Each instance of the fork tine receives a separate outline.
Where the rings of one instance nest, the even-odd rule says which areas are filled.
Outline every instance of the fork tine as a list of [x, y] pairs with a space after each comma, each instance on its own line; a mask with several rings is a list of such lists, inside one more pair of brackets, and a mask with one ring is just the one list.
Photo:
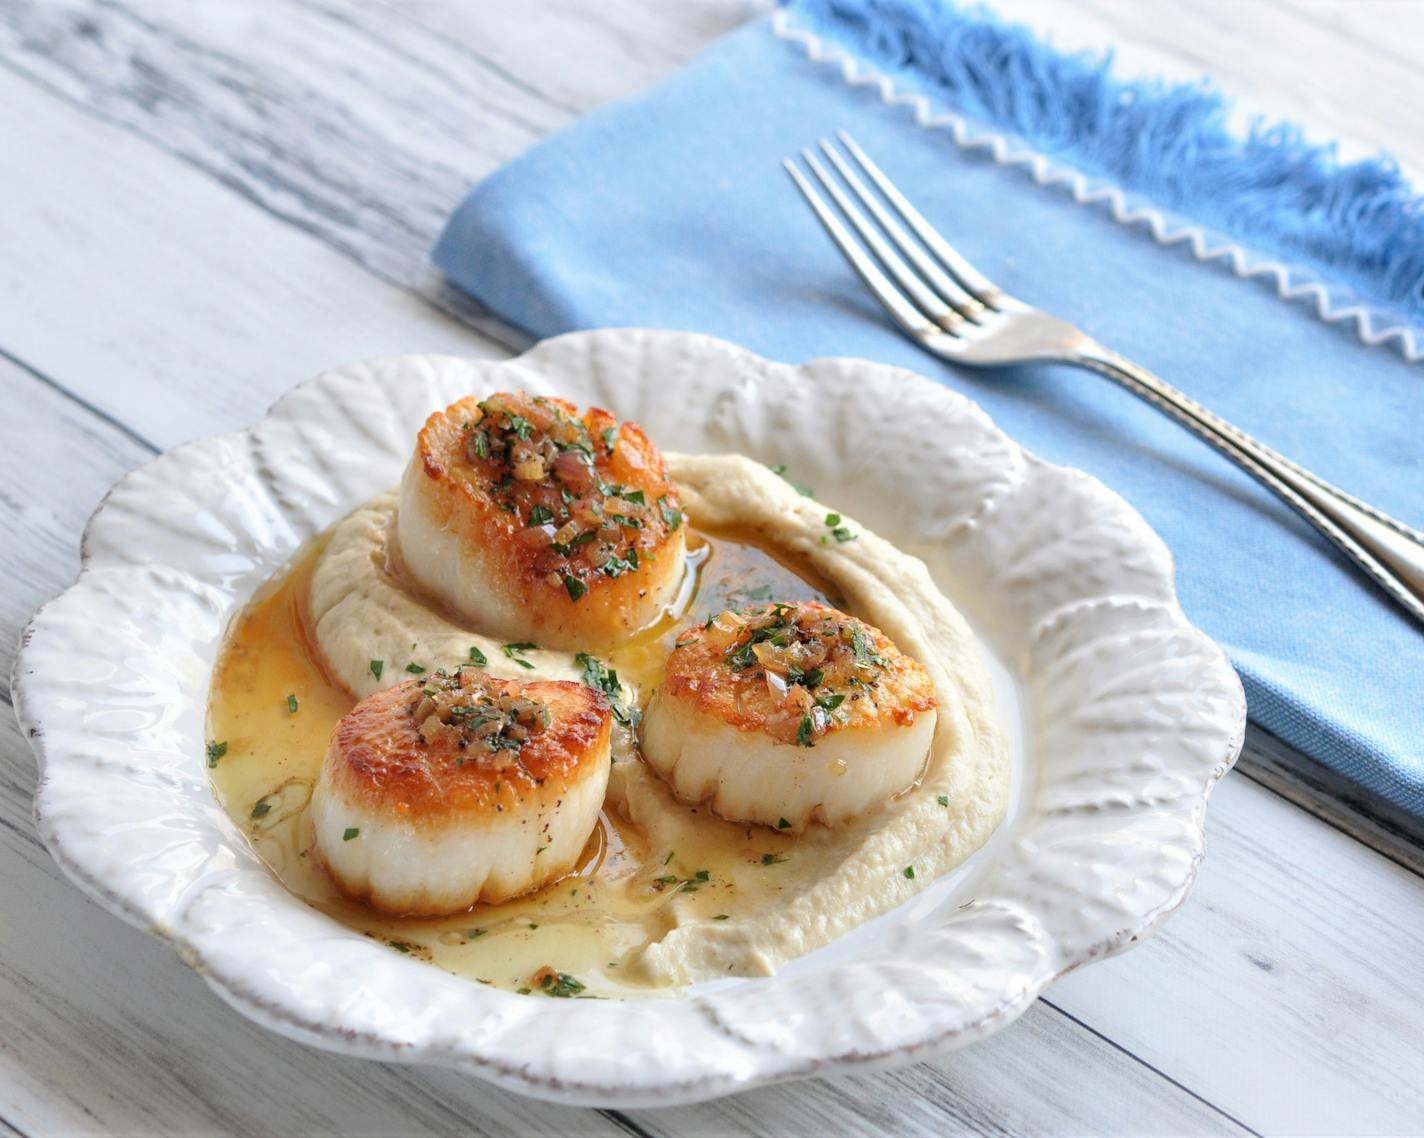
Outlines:
[[927, 317], [948, 332], [964, 322], [963, 316], [943, 301], [927, 286], [889, 245], [864, 215], [849, 199], [809, 149], [802, 149], [801, 157], [866, 245], [900, 288]]
[[902, 328], [915, 339], [937, 334], [940, 330], [928, 320], [920, 310], [910, 303], [858, 244], [855, 239], [790, 159], [782, 159], [784, 167], [823, 227], [856, 273]]
[[967, 290], [987, 307], [994, 308], [996, 300], [1003, 295], [1002, 291], [965, 260], [912, 205], [845, 130], [839, 130], [836, 135], [877, 187], [919, 238], [940, 260], [943, 265]]
[[859, 177], [829, 139], [821, 138], [819, 145], [850, 189], [868, 210], [899, 252], [909, 259], [940, 297], [962, 315], [972, 319], [985, 311], [984, 305], [949, 276], [921, 245], [911, 239]]

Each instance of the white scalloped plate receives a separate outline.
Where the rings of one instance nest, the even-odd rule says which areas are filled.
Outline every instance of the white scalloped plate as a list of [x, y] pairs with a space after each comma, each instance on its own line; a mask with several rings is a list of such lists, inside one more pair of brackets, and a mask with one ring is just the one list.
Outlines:
[[[253, 429], [176, 448], [119, 482], [87, 527], [80, 581], [34, 617], [15, 669], [16, 708], [42, 762], [36, 808], [41, 836], [62, 868], [104, 907], [167, 940], [233, 1006], [276, 1031], [336, 1051], [373, 1058], [449, 1065], [544, 1099], [623, 1106], [696, 1100], [775, 1080], [926, 1057], [976, 1040], [1014, 1020], [1050, 981], [1079, 964], [1131, 946], [1183, 900], [1202, 857], [1206, 797], [1238, 755], [1246, 717], [1240, 684], [1218, 648], [1186, 621], [1175, 600], [1169, 552], [1137, 514], [1093, 478], [1036, 460], [963, 397], [907, 371], [846, 358], [786, 367], [706, 336], [614, 329], [559, 337], [510, 362], [412, 356], [332, 370], [291, 392]], [[675, 999], [547, 1001], [486, 989], [394, 952], [308, 908], [276, 882], [214, 799], [202, 758], [210, 670], [229, 619], [304, 541], [398, 478], [419, 422], [458, 396], [521, 387], [601, 405], [641, 422], [664, 448], [785, 462], [824, 499], [921, 557], [980, 633], [1015, 747], [1016, 804], [995, 837], [963, 867], [891, 912], [769, 977], [695, 986]]]

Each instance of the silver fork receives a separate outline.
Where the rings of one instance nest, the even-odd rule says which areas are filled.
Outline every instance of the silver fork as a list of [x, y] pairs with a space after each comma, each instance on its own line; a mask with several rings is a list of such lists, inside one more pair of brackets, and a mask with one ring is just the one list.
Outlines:
[[[839, 217], [790, 158], [783, 164], [833, 242], [903, 331], [927, 351], [961, 365], [991, 367], [1048, 360], [1076, 365], [1105, 375], [1197, 434], [1284, 500], [1347, 555], [1414, 618], [1424, 624], [1424, 535], [1325, 481], [1219, 417], [1145, 369], [1101, 345], [1073, 325], [1015, 299], [978, 272], [923, 217], [844, 130], [837, 137], [854, 160], [854, 167], [828, 139], [819, 145], [841, 179], [832, 176], [809, 148], [800, 156], [839, 210]], [[877, 194], [864, 183], [861, 172], [874, 184]]]

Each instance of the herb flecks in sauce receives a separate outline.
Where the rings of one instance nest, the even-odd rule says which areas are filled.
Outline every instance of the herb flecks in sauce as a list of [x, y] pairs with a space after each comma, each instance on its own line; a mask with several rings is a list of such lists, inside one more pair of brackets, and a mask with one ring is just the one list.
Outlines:
[[[275, 788], [286, 778], [315, 779], [332, 726], [351, 706], [349, 694], [328, 682], [321, 661], [311, 656], [301, 613], [318, 545], [275, 588], [240, 615], [218, 664], [208, 738], [230, 741], [231, 750], [212, 772], [218, 794], [235, 821], [254, 836], [254, 846], [290, 889], [323, 912], [389, 946], [392, 938], [402, 944], [397, 953], [428, 961], [471, 980], [514, 991], [547, 961], [599, 992], [641, 990], [632, 961], [672, 904], [689, 919], [719, 923], [752, 917], [784, 888], [786, 866], [761, 864], [761, 851], [773, 842], [788, 850], [785, 836], [768, 838], [748, 853], [745, 840], [707, 842], [647, 850], [639, 833], [615, 811], [607, 813], [575, 876], [554, 889], [452, 918], [392, 920], [333, 895], [324, 873], [306, 854], [308, 810]], [[715, 537], [710, 543], [714, 571], [704, 575], [697, 627], [713, 612], [757, 599], [819, 595], [755, 547]], [[660, 650], [579, 659], [582, 682], [614, 699], [631, 702], [630, 681], [645, 689], [657, 681], [648, 661], [660, 668], [672, 638], [664, 628]], [[384, 650], [384, 666], [413, 690], [436, 686], [435, 658], [409, 638]], [[482, 642], [469, 663], [486, 665], [502, 651], [501, 644]], [[301, 714], [290, 719], [284, 701], [289, 690], [301, 693]], [[431, 674], [406, 675], [405, 662], [413, 658], [431, 665]], [[619, 917], [613, 934], [597, 923], [605, 911]], [[535, 651], [532, 644], [511, 645], [510, 659]], [[651, 880], [671, 874], [676, 882], [654, 891]], [[493, 762], [516, 758], [518, 751], [495, 751]], [[267, 807], [249, 821], [256, 802]], [[370, 840], [364, 825], [356, 841]], [[455, 655], [468, 650], [461, 639]]]
[[550, 997], [569, 998], [577, 996], [585, 991], [586, 985], [570, 974], [558, 971], [547, 965], [534, 974], [532, 980], [539, 989]]
[[616, 719], [627, 726], [636, 727], [640, 717], [639, 710], [623, 700], [623, 688], [616, 670], [610, 669], [595, 657], [585, 652], [578, 652], [575, 657], [575, 663], [583, 669], [582, 682], [589, 687], [602, 692], [608, 696]]

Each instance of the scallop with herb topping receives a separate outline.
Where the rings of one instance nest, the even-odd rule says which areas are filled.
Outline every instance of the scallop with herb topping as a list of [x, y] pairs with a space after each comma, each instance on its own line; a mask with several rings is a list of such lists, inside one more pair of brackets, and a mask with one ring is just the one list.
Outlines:
[[522, 682], [492, 678], [471, 667], [379, 691], [363, 700], [336, 724], [312, 800], [316, 849], [341, 891], [388, 913], [438, 915], [462, 911], [478, 901], [499, 902], [535, 889], [575, 867], [598, 820], [608, 778], [612, 713], [605, 695], [582, 685], [558, 681]]
[[827, 605], [806, 603], [765, 605], [724, 612], [683, 632], [675, 642], [665, 678], [647, 709], [642, 737], [644, 757], [683, 801], [706, 802], [721, 817], [799, 832], [814, 818], [833, 826], [873, 808], [916, 782], [928, 754], [937, 718], [932, 681], [920, 664], [902, 654], [880, 631]]
[[675, 594], [684, 571], [685, 535], [678, 496], [661, 454], [635, 423], [619, 424], [611, 413], [595, 407], [582, 414], [564, 400], [518, 393], [464, 399], [431, 416], [419, 434], [415, 455], [402, 481], [396, 527], [399, 547], [407, 571], [422, 587], [481, 632], [558, 648], [606, 646], [653, 622]]

